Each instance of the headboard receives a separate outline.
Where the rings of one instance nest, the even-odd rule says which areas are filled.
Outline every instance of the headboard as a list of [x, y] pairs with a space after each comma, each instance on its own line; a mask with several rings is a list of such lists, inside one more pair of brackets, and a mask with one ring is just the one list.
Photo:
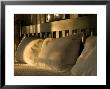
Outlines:
[[80, 18], [69, 19], [57, 21], [47, 23], [39, 24], [35, 25], [23, 26], [21, 30], [22, 38], [24, 34], [25, 35], [28, 37], [35, 36], [38, 38], [43, 38], [50, 37], [55, 38], [64, 37], [70, 35], [79, 33], [83, 33], [85, 36], [92, 35], [97, 35], [97, 16], [95, 15], [90, 15], [92, 16], [78, 17]]

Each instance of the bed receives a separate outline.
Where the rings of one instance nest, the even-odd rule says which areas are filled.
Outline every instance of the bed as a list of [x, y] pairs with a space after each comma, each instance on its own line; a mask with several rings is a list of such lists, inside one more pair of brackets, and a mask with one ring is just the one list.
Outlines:
[[[97, 65], [96, 52], [97, 54], [96, 49], [97, 49], [96, 45], [94, 47], [90, 45], [91, 49], [86, 49], [89, 50], [88, 52], [94, 49], [95, 53], [94, 55], [92, 51], [91, 55], [89, 56], [93, 55], [96, 57], [91, 57], [85, 58], [90, 54], [87, 54], [86, 57], [84, 56], [83, 59], [86, 59], [84, 63], [83, 62], [81, 59], [82, 55], [84, 55], [85, 50], [88, 46], [86, 46], [84, 45], [88, 43], [88, 41], [92, 42], [91, 41], [90, 39], [94, 39], [95, 37], [95, 41], [92, 43], [96, 44], [96, 28], [93, 24], [90, 25], [91, 21], [88, 25], [86, 21], [86, 19], [84, 23], [84, 18], [82, 18], [77, 20], [73, 23], [78, 22], [79, 24], [74, 25], [74, 28], [70, 26], [69, 27], [63, 27], [58, 25], [58, 28], [56, 25], [56, 23], [51, 23], [53, 26], [51, 30], [45, 30], [45, 24], [42, 25], [43, 28], [39, 30], [38, 29], [36, 34], [35, 24], [34, 26], [25, 26], [21, 29], [25, 29], [26, 30], [21, 33], [24, 34], [20, 43], [17, 49], [15, 57], [16, 61], [14, 64], [14, 75], [17, 76], [69, 76], [94, 75], [92, 76], [96, 75], [96, 70], [97, 68], [96, 63]], [[83, 71], [80, 70], [84, 64], [89, 65], [87, 70], [84, 68], [88, 66], [83, 67]], [[66, 25], [72, 21], [70, 20], [67, 21], [63, 23], [67, 24]], [[30, 28], [34, 29], [32, 33], [32, 30], [30, 33], [29, 30]], [[82, 21], [81, 24], [77, 21], [81, 20]], [[86, 73], [88, 70], [92, 70], [87, 73]], [[95, 65], [93, 69], [92, 66], [92, 65]], [[57, 31], [55, 28], [55, 27], [57, 27]], [[94, 60], [93, 64], [92, 61], [92, 60]], [[80, 73], [77, 71], [81, 71]], [[85, 75], [83, 72], [85, 71]], [[27, 28], [27, 33], [26, 31]], [[69, 30], [64, 30], [67, 29]], [[90, 63], [91, 61], [91, 65]]]

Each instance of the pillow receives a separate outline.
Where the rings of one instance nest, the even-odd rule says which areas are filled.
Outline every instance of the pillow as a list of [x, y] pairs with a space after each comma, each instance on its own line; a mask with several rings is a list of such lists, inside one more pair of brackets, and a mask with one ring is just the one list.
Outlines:
[[[97, 37], [95, 36], [91, 36], [87, 38], [84, 45], [84, 48], [81, 54], [83, 55], [80, 55], [79, 59], [80, 58], [82, 57], [82, 58], [87, 56], [90, 51], [95, 47], [97, 46]], [[81, 59], [77, 60], [78, 61]]]
[[27, 63], [33, 65], [37, 63], [37, 58], [41, 49], [41, 48], [43, 41], [42, 39], [38, 39], [35, 37], [24, 37], [21, 42], [17, 50], [16, 55], [16, 59], [21, 63]]
[[95, 47], [97, 43], [97, 39], [96, 36], [91, 36], [89, 37], [88, 37], [84, 45], [85, 47], [86, 48], [83, 50], [89, 51], [87, 50], [92, 50], [90, 49]]
[[84, 48], [81, 54], [78, 58], [76, 63], [71, 70], [72, 75], [77, 76], [91, 76], [89, 75], [93, 76], [97, 75], [97, 38], [95, 37], [88, 37], [84, 45]]
[[77, 58], [79, 55], [80, 46], [81, 40], [82, 35], [80, 34], [76, 34], [78, 35], [72, 35], [67, 37], [57, 38], [46, 38], [43, 43], [42, 48], [39, 55], [39, 62], [42, 62], [46, 64], [52, 68], [53, 70], [58, 71], [66, 71], [71, 69], [71, 68], [75, 63], [77, 59]]

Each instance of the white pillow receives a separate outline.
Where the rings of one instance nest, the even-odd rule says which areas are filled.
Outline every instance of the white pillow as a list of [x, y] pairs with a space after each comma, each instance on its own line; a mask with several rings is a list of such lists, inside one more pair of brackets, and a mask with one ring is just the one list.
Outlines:
[[78, 56], [79, 56], [80, 47], [81, 39], [82, 35], [80, 34], [76, 34], [78, 35], [72, 35], [67, 37], [57, 38], [48, 38], [44, 40], [41, 51], [39, 55], [39, 61], [44, 63], [51, 67], [52, 68], [54, 69], [52, 70], [59, 71], [65, 71], [70, 70], [73, 65], [74, 65], [76, 61]]
[[16, 58], [19, 62], [23, 63], [27, 63], [33, 65], [37, 63], [38, 56], [40, 52], [43, 41], [42, 39], [38, 39], [35, 37], [24, 37], [21, 42], [17, 50], [16, 54]]
[[97, 75], [97, 38], [95, 37], [88, 37], [84, 45], [84, 48], [81, 54], [78, 58], [76, 63], [71, 70], [72, 75], [81, 76], [88, 76], [92, 75], [93, 76]]

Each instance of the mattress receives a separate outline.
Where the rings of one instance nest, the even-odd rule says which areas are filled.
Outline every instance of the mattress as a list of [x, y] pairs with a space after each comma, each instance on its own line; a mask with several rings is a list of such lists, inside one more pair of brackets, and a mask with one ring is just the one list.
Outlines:
[[44, 64], [38, 64], [37, 66], [33, 66], [28, 64], [14, 64], [14, 76], [66, 76], [70, 75], [70, 72], [63, 72], [51, 71], [53, 70]]

